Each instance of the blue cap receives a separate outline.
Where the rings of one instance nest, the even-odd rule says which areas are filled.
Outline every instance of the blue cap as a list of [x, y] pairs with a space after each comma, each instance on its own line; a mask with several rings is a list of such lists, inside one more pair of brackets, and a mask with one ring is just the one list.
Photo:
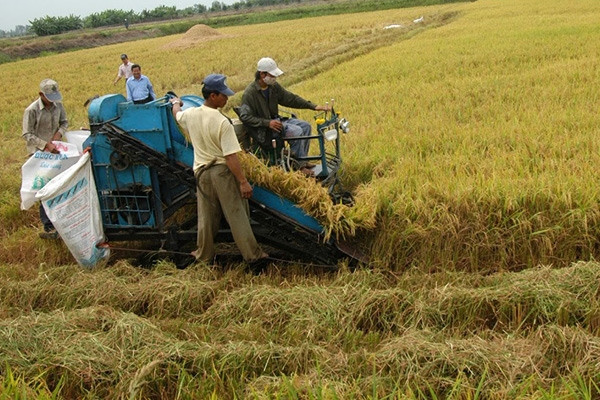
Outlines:
[[223, 74], [210, 74], [205, 77], [203, 81], [204, 88], [210, 91], [216, 91], [223, 94], [227, 96], [231, 96], [235, 94], [230, 88], [228, 88], [225, 82], [226, 78]]

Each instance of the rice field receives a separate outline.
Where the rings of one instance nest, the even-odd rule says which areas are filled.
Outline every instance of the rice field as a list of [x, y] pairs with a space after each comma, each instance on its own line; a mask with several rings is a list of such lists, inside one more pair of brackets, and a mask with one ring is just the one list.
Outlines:
[[[206, 35], [177, 35], [62, 54], [0, 65], [0, 124], [4, 165], [0, 175], [0, 398], [346, 399], [481, 398], [590, 399], [599, 397], [600, 359], [598, 285], [600, 241], [598, 110], [600, 88], [600, 3], [593, 1], [480, 0], [473, 2], [301, 19], [258, 25], [222, 28]], [[167, 261], [143, 270], [124, 258], [90, 271], [79, 269], [63, 244], [38, 240], [38, 210], [19, 211], [20, 167], [27, 156], [20, 128], [23, 110], [36, 97], [38, 81], [49, 76], [59, 82], [72, 128], [87, 127], [85, 100], [93, 95], [125, 90], [112, 84], [123, 51], [151, 78], [157, 93], [199, 94], [203, 75], [223, 72], [236, 93], [228, 106], [239, 104], [244, 86], [252, 80], [257, 59], [271, 55], [285, 71], [279, 82], [317, 104], [335, 98], [338, 111], [351, 121], [351, 133], [343, 137], [344, 185], [355, 193], [355, 210], [320, 211], [332, 234], [356, 235], [368, 250], [372, 262], [352, 273], [342, 264], [337, 272], [324, 272], [298, 265], [270, 265], [265, 274], [254, 277], [237, 264], [222, 268], [199, 264], [180, 271]], [[261, 171], [254, 177], [275, 186], [292, 185], [316, 196], [317, 189], [295, 177]], [[309, 201], [303, 206], [310, 211], [318, 205]], [[312, 120], [312, 113], [303, 111], [299, 116]]]

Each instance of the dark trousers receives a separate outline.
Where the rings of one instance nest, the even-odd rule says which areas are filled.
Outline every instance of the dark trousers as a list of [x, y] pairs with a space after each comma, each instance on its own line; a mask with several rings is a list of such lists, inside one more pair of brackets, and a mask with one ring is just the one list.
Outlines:
[[147, 98], [140, 100], [134, 100], [133, 103], [136, 104], [144, 104], [150, 102], [154, 100], [150, 94], [149, 94]]
[[40, 219], [43, 225], [44, 231], [47, 232], [54, 230], [54, 227], [52, 223], [48, 217], [42, 204], [40, 203], [39, 211], [40, 217]]

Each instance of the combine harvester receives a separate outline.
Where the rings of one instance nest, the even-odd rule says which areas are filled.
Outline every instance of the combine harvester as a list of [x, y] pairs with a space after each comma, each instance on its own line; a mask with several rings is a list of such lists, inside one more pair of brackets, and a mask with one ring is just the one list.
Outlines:
[[[153, 241], [163, 251], [181, 255], [183, 249], [193, 249], [196, 241], [196, 184], [193, 172], [193, 149], [183, 136], [171, 113], [170, 94], [146, 104], [136, 106], [117, 93], [92, 99], [88, 109], [91, 133], [83, 145], [90, 148], [93, 172], [99, 200], [102, 224], [107, 241]], [[252, 229], [258, 241], [284, 253], [289, 260], [299, 260], [322, 265], [336, 265], [341, 258], [354, 258], [352, 251], [347, 251], [345, 245], [334, 238], [324, 241], [324, 226], [293, 203], [258, 185], [254, 185], [253, 195], [249, 202]], [[318, 142], [319, 154], [307, 158], [316, 164], [315, 176], [328, 190], [335, 202], [351, 203], [351, 198], [342, 192], [338, 177], [338, 171], [341, 165], [339, 132], [348, 130], [348, 122], [340, 119], [333, 110], [317, 118], [317, 133], [309, 139]], [[284, 142], [273, 139], [273, 151], [263, 151], [272, 164], [279, 164], [286, 169], [290, 166], [290, 159], [285, 157]], [[204, 100], [197, 95], [181, 96], [184, 103], [183, 109], [202, 105]], [[233, 242], [231, 234], [225, 221], [216, 239], [220, 242]], [[187, 262], [194, 261], [188, 257]]]

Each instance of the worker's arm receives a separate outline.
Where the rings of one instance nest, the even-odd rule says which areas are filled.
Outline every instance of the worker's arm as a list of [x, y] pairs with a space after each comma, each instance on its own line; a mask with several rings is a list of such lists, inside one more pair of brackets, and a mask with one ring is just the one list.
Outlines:
[[317, 111], [331, 111], [331, 106], [329, 105], [317, 105], [314, 110]]
[[117, 85], [116, 84], [121, 78], [125, 76], [124, 73], [124, 72], [121, 67], [119, 67], [117, 75], [113, 83], [113, 85]]
[[153, 100], [156, 100], [156, 95], [154, 91], [153, 86], [151, 82], [148, 77], [147, 81], [148, 85], [147, 87], [151, 97], [152, 97]]
[[36, 110], [31, 108], [27, 108], [24, 113], [23, 120], [22, 137], [24, 138], [28, 145], [34, 145], [37, 149], [44, 150], [47, 142], [35, 135], [35, 128], [37, 120]]
[[183, 103], [179, 98], [175, 97], [173, 97], [170, 101], [172, 105], [172, 113], [174, 118], [177, 119], [177, 113], [182, 110], [181, 108], [183, 104]]
[[317, 105], [285, 89], [277, 83], [272, 86], [272, 95], [276, 96], [279, 104], [283, 106], [298, 109], [305, 109], [316, 110]]
[[[64, 134], [68, 128], [68, 121], [65, 109], [63, 103], [55, 103], [60, 110], [59, 119], [59, 126], [52, 136], [51, 141], [58, 141], [62, 139]], [[49, 151], [54, 153], [56, 149], [54, 147], [53, 143], [47, 142], [44, 150]]]
[[56, 103], [56, 106], [59, 107], [60, 111], [59, 122], [59, 126], [57, 130], [54, 135], [53, 140], [60, 140], [68, 129], [68, 121], [66, 111], [63, 103]]
[[56, 103], [56, 106], [60, 108], [59, 127], [52, 136], [51, 141], [47, 142], [45, 146], [44, 151], [48, 151], [54, 153], [58, 153], [58, 151], [55, 147], [52, 141], [60, 141], [63, 137], [68, 128], [68, 122], [65, 109], [63, 103]]
[[267, 114], [263, 114], [264, 109], [260, 106], [260, 100], [258, 96], [262, 96], [262, 94], [255, 92], [254, 88], [249, 88], [243, 93], [241, 104], [238, 110], [240, 119], [245, 125], [253, 128], [268, 127], [271, 119], [271, 116]]
[[331, 105], [316, 105], [310, 101], [304, 99], [282, 88], [282, 99], [280, 103], [282, 105], [288, 107], [300, 109], [311, 109], [317, 111], [331, 111]]
[[251, 186], [247, 180], [242, 169], [237, 153], [234, 153], [226, 156], [225, 157], [226, 164], [236, 179], [238, 181], [242, 198], [247, 199], [251, 197], [253, 191]]
[[132, 91], [129, 84], [129, 81], [127, 81], [126, 84], [126, 91], [127, 99], [128, 101], [132, 101]]

